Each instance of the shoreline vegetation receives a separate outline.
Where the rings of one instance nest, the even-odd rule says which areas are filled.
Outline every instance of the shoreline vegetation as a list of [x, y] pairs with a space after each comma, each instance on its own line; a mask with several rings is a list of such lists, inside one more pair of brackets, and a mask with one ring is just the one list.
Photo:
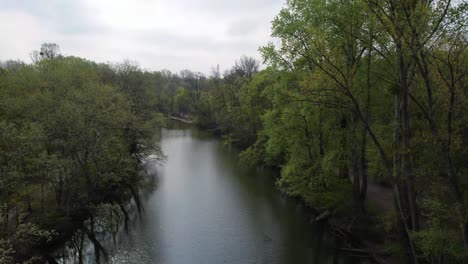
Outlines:
[[[93, 242], [98, 256], [107, 257], [105, 250], [96, 237], [97, 230], [102, 229], [112, 231], [129, 220], [127, 206], [132, 200], [141, 209], [140, 198], [141, 188], [145, 187], [151, 179], [142, 172], [142, 161], [149, 156], [157, 163], [165, 160], [154, 137], [156, 129], [161, 126], [164, 117], [156, 111], [158, 102], [154, 91], [150, 85], [142, 85], [143, 81], [152, 81], [136, 65], [128, 61], [113, 65], [99, 64], [79, 58], [62, 56], [56, 44], [47, 43], [42, 46], [36, 61], [31, 64], [11, 62], [0, 67], [0, 157], [1, 167], [0, 202], [0, 263], [56, 263], [52, 253], [79, 232]], [[82, 263], [82, 256], [78, 255], [77, 263]]]
[[189, 108], [178, 110], [182, 114], [196, 116], [198, 126], [243, 149], [240, 157], [247, 164], [275, 167], [281, 172], [277, 185], [287, 196], [296, 197], [323, 216], [328, 215], [338, 233], [354, 235], [376, 243], [362, 246], [383, 254], [384, 260], [400, 263], [465, 263], [468, 255], [467, 174], [467, 107], [468, 47], [467, 42], [468, 4], [451, 1], [392, 1], [388, 0], [350, 1], [290, 0], [272, 22], [272, 36], [278, 40], [259, 48], [267, 69], [259, 71], [259, 62], [244, 56], [222, 75], [215, 71], [208, 77], [194, 75], [192, 85], [177, 90], [176, 102], [188, 102]]
[[[192, 124], [220, 136], [228, 143], [239, 147], [241, 161], [248, 165], [273, 167], [279, 171], [278, 188], [286, 195], [313, 209], [320, 220], [328, 219], [332, 232], [355, 243], [343, 249], [354, 255], [368, 254], [374, 261], [385, 263], [465, 263], [468, 259], [468, 164], [466, 160], [468, 153], [468, 3], [456, 1], [402, 1], [384, 0], [356, 1], [288, 0], [272, 23], [272, 34], [278, 41], [259, 48], [266, 67], [261, 71], [258, 60], [244, 56], [222, 74], [217, 66], [209, 75], [184, 70], [177, 74], [166, 71], [145, 71], [132, 61], [113, 64], [96, 63], [85, 59], [62, 55], [57, 44], [45, 43], [32, 54], [33, 62], [5, 61], [0, 63], [0, 248], [0, 263], [42, 263], [55, 248], [79, 229], [81, 240], [74, 241], [79, 248], [85, 236], [94, 242], [97, 255], [106, 258], [106, 252], [96, 239], [95, 230], [99, 229], [114, 233], [129, 219], [126, 207], [131, 200], [141, 210], [140, 195], [149, 178], [141, 173], [141, 160], [149, 156], [159, 163], [165, 159], [154, 133], [164, 124], [164, 117]], [[82, 256], [77, 254], [77, 263], [82, 263]]]

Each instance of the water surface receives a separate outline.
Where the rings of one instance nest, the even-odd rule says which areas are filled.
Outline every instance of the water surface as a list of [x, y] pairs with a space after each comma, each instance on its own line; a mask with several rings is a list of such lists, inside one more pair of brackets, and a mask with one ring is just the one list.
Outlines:
[[145, 204], [145, 210], [128, 235], [123, 236], [111, 253], [110, 263], [213, 264], [227, 263], [234, 264], [263, 263], [349, 263], [349, 260], [336, 254], [334, 243], [321, 226], [310, 224], [302, 207], [282, 196], [275, 186], [273, 172], [242, 166], [237, 157], [238, 153], [235, 149], [227, 147], [219, 140], [201, 133], [193, 129], [163, 129], [161, 146], [168, 159], [163, 166], [152, 164], [149, 169], [157, 175], [157, 188], [149, 197]]

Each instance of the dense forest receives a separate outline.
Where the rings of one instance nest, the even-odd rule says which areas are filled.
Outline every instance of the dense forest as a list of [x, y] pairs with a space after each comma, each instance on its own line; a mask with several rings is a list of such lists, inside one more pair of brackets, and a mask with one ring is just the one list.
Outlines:
[[[37, 263], [49, 258], [50, 249], [79, 231], [94, 241], [94, 217], [104, 211], [121, 215], [124, 223], [128, 217], [127, 207], [132, 201], [139, 207], [139, 191], [148, 179], [142, 172], [143, 161], [149, 156], [161, 162], [165, 158], [153, 136], [166, 117], [196, 122], [202, 128], [223, 137], [228, 144], [234, 144], [242, 149], [241, 160], [253, 166], [270, 166], [281, 172], [276, 184], [284, 193], [301, 201], [320, 214], [329, 216], [337, 235], [367, 233], [383, 254], [410, 263], [461, 263], [467, 259], [468, 239], [468, 114], [468, 2], [446, 0], [430, 1], [358, 0], [289, 0], [272, 23], [273, 42], [259, 48], [266, 67], [260, 71], [260, 62], [250, 57], [242, 56], [233, 67], [221, 73], [217, 66], [207, 75], [186, 70], [176, 74], [168, 71], [147, 71], [130, 61], [114, 64], [103, 64], [61, 54], [56, 44], [44, 43], [40, 50], [33, 53], [33, 62], [5, 61], [0, 69], [0, 202], [0, 263]], [[379, 202], [379, 192], [370, 193], [370, 188], [377, 185], [393, 197], [390, 203]]]
[[0, 155], [1, 165], [0, 170], [1, 228], [0, 263], [32, 263], [43, 262], [55, 247], [70, 238], [73, 233], [80, 230], [93, 240], [94, 221], [93, 216], [104, 210], [117, 211], [126, 216], [126, 209], [130, 200], [139, 201], [139, 189], [147, 180], [140, 171], [140, 165], [144, 157], [153, 154], [153, 159], [160, 160], [164, 158], [157, 145], [153, 143], [152, 137], [162, 118], [157, 112], [158, 104], [154, 89], [150, 89], [151, 79], [129, 62], [111, 66], [97, 64], [78, 58], [60, 56], [57, 44], [44, 44], [31, 65], [13, 61], [5, 62], [0, 70], [0, 94], [2, 99], [0, 103]]
[[[276, 167], [282, 172], [277, 185], [288, 195], [299, 198], [319, 212], [328, 212], [341, 220], [337, 224], [343, 232], [362, 232], [379, 233], [384, 250], [391, 254], [405, 258], [411, 263], [453, 263], [465, 259], [468, 242], [467, 187], [468, 152], [467, 93], [468, 54], [467, 47], [467, 4], [448, 1], [319, 1], [290, 0], [272, 23], [272, 35], [277, 40], [259, 49], [268, 67], [259, 72], [257, 62], [250, 58], [241, 58], [232, 69], [225, 72], [221, 80], [216, 70], [210, 79], [180, 89], [176, 95], [176, 102], [190, 102], [190, 109], [178, 109], [184, 113], [195, 114], [201, 126], [223, 135], [228, 142], [234, 143], [245, 149], [241, 155], [245, 162]], [[368, 185], [383, 184], [394, 199], [389, 205], [376, 203], [380, 195], [368, 196]]]

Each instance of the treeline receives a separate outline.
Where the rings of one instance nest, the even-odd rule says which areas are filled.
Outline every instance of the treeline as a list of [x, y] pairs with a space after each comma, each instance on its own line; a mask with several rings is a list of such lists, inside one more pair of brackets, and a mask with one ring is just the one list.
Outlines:
[[[163, 115], [197, 119], [199, 126], [223, 136], [226, 140], [243, 148], [241, 159], [250, 164], [277, 167], [282, 171], [277, 185], [286, 193], [300, 199], [320, 212], [328, 211], [338, 219], [344, 232], [366, 229], [383, 237], [384, 251], [412, 263], [456, 263], [466, 260], [468, 244], [468, 161], [468, 102], [467, 93], [468, 55], [467, 46], [468, 4], [462, 1], [342, 0], [289, 0], [272, 23], [272, 35], [276, 40], [260, 49], [267, 68], [260, 71], [258, 61], [244, 56], [230, 69], [221, 74], [218, 67], [208, 76], [186, 70], [179, 73], [144, 71], [131, 62], [116, 64], [99, 64], [78, 58], [61, 56], [56, 45], [48, 44], [33, 54], [34, 64], [10, 61], [1, 64], [0, 75], [0, 181], [1, 220], [0, 263], [41, 259], [44, 251], [66, 234], [78, 229], [89, 237], [93, 238], [93, 215], [101, 206], [126, 218], [126, 206], [130, 200], [138, 201], [138, 191], [146, 179], [140, 172], [140, 160], [151, 152], [163, 157], [154, 143], [152, 127], [160, 125]], [[370, 195], [369, 186], [376, 183], [387, 185], [393, 201], [390, 205], [379, 205], [377, 192]]]
[[[96, 221], [96, 216], [104, 214], [103, 210], [120, 216], [123, 222], [128, 221], [128, 205], [132, 201], [139, 207], [140, 187], [147, 185], [150, 180], [142, 171], [142, 162], [149, 156], [159, 161], [164, 158], [154, 137], [158, 128], [162, 123], [162, 103], [154, 83], [159, 82], [160, 74], [145, 72], [133, 63], [127, 62], [111, 65], [94, 63], [81, 58], [61, 56], [57, 44], [44, 44], [31, 64], [14, 61], [4, 62], [0, 70], [0, 263], [42, 263], [47, 260], [54, 264], [52, 251], [68, 241], [77, 230], [94, 242], [97, 252], [106, 255], [96, 238], [96, 231], [108, 228], [102, 221]], [[83, 263], [81, 254], [76, 263]], [[122, 223], [113, 226], [118, 229]]]
[[[268, 69], [258, 72], [258, 65], [253, 59], [243, 58], [221, 78], [218, 71], [206, 79], [201, 78], [189, 88], [179, 88], [175, 102], [185, 102], [190, 106], [179, 110], [197, 116], [200, 125], [217, 132], [245, 149], [241, 155], [246, 162], [274, 166], [282, 170], [277, 184], [289, 195], [301, 198], [309, 205], [321, 211], [329, 211], [344, 220], [344, 231], [363, 229], [373, 230], [386, 238], [384, 250], [411, 263], [455, 263], [467, 258], [468, 234], [467, 196], [468, 172], [468, 98], [467, 3], [444, 0], [432, 1], [355, 0], [351, 1], [289, 0], [272, 23], [272, 36], [278, 40], [260, 49]], [[388, 206], [378, 206], [368, 194], [369, 183], [384, 183], [395, 201]]]
[[143, 188], [151, 187], [152, 179], [144, 174], [144, 163], [150, 159], [159, 163], [165, 159], [158, 146], [158, 132], [167, 116], [184, 116], [193, 111], [192, 105], [198, 106], [201, 89], [209, 83], [218, 84], [221, 78], [219, 71], [214, 70], [214, 78], [207, 78], [203, 74], [186, 70], [176, 74], [167, 70], [151, 71], [141, 69], [137, 63], [127, 60], [121, 63], [98, 63], [81, 58], [62, 55], [56, 43], [43, 43], [40, 49], [31, 53], [32, 63], [15, 60], [0, 61], [0, 263], [41, 263], [47, 260], [53, 264], [53, 251], [67, 242], [75, 247], [76, 263], [85, 261], [82, 255], [85, 237], [93, 243], [98, 257], [102, 255], [106, 258], [106, 250], [99, 244], [99, 238], [104, 234], [116, 235], [123, 225], [126, 229], [131, 216], [132, 204], [141, 210], [140, 197]]

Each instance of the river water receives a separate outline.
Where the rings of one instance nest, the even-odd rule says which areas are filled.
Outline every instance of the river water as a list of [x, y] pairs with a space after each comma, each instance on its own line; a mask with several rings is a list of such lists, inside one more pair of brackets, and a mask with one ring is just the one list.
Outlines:
[[[148, 169], [157, 176], [157, 187], [148, 198], [145, 203], [143, 212], [129, 232], [119, 238], [110, 253], [110, 263], [208, 264], [291, 263], [351, 263], [350, 259], [336, 253], [336, 241], [329, 236], [323, 226], [310, 223], [303, 207], [282, 196], [275, 186], [273, 172], [263, 169], [249, 168], [242, 165], [237, 158], [238, 152], [234, 149], [224, 145], [220, 140], [190, 128], [182, 129], [163, 129], [161, 135], [161, 147], [168, 159], [163, 165], [151, 164]], [[89, 264], [94, 259], [89, 257]]]

